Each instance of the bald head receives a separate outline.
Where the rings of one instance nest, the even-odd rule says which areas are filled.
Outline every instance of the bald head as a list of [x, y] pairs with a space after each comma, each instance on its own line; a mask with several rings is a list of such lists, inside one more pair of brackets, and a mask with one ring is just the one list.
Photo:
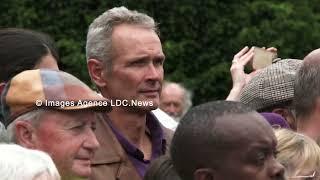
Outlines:
[[163, 90], [167, 92], [171, 90], [176, 91], [183, 91], [181, 86], [180, 85], [176, 83], [166, 82], [163, 87]]
[[308, 119], [314, 111], [316, 104], [317, 99], [320, 97], [320, 90], [319, 92], [320, 86], [320, 49], [316, 49], [307, 55], [304, 59], [303, 63], [296, 76], [295, 85], [294, 89], [295, 107], [298, 123], [298, 124], [303, 125], [303, 119]]
[[315, 50], [314, 50], [307, 55], [304, 59], [304, 63], [312, 63], [312, 62], [316, 63], [320, 63], [320, 48]]
[[183, 99], [183, 96], [185, 92], [184, 93], [184, 88], [180, 85], [176, 83], [171, 83], [168, 82], [164, 83], [162, 90], [162, 94], [163, 96], [172, 95], [177, 96], [182, 99]]

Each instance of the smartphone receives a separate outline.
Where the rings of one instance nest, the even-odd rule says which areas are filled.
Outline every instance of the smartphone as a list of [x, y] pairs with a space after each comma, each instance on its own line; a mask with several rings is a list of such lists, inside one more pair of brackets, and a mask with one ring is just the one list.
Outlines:
[[254, 47], [254, 53], [252, 62], [250, 63], [253, 70], [261, 69], [266, 67], [267, 66], [271, 65], [274, 59], [277, 58], [277, 54], [258, 47]]

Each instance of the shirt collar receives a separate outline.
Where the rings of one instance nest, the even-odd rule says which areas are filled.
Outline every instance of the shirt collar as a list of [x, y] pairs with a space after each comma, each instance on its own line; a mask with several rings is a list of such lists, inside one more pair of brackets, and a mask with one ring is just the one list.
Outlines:
[[[152, 147], [152, 152], [151, 159], [154, 159], [165, 153], [166, 146], [166, 142], [163, 136], [163, 131], [159, 122], [155, 116], [151, 113], [148, 113], [146, 117], [146, 134], [148, 134], [151, 139]], [[140, 160], [144, 160], [144, 156], [142, 152], [136, 146], [131, 143], [123, 136], [121, 132], [116, 129], [110, 120], [107, 121], [107, 122], [113, 132], [121, 145], [126, 152], [130, 155]]]

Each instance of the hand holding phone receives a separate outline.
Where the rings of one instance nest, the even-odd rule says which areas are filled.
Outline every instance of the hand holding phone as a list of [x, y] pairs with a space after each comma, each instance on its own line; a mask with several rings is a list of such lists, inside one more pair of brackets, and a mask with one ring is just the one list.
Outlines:
[[273, 60], [274, 59], [278, 56], [277, 55], [275, 52], [271, 52], [266, 50], [262, 48], [256, 47], [254, 47], [254, 52], [253, 59], [251, 63], [251, 66], [253, 70], [261, 69], [272, 64]]

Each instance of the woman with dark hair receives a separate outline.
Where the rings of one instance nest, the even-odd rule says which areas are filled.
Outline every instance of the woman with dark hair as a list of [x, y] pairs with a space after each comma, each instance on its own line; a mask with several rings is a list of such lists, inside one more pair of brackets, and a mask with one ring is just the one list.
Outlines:
[[58, 53], [51, 38], [47, 35], [43, 33], [38, 32], [29, 30], [21, 29], [7, 28], [9, 29], [0, 29], [0, 58], [1, 56], [0, 65], [0, 82], [6, 82], [15, 75], [25, 70], [37, 68], [41, 68], [58, 69], [58, 65], [57, 63], [59, 59]]
[[[6, 82], [10, 80], [14, 76], [19, 73], [26, 70], [42, 68], [53, 69], [59, 70], [58, 65], [59, 57], [58, 52], [56, 48], [52, 39], [46, 34], [30, 30], [22, 29], [10, 28], [5, 29], [0, 29], [0, 96]], [[0, 110], [0, 141], [6, 141], [6, 132], [1, 123], [2, 119], [2, 110]]]

